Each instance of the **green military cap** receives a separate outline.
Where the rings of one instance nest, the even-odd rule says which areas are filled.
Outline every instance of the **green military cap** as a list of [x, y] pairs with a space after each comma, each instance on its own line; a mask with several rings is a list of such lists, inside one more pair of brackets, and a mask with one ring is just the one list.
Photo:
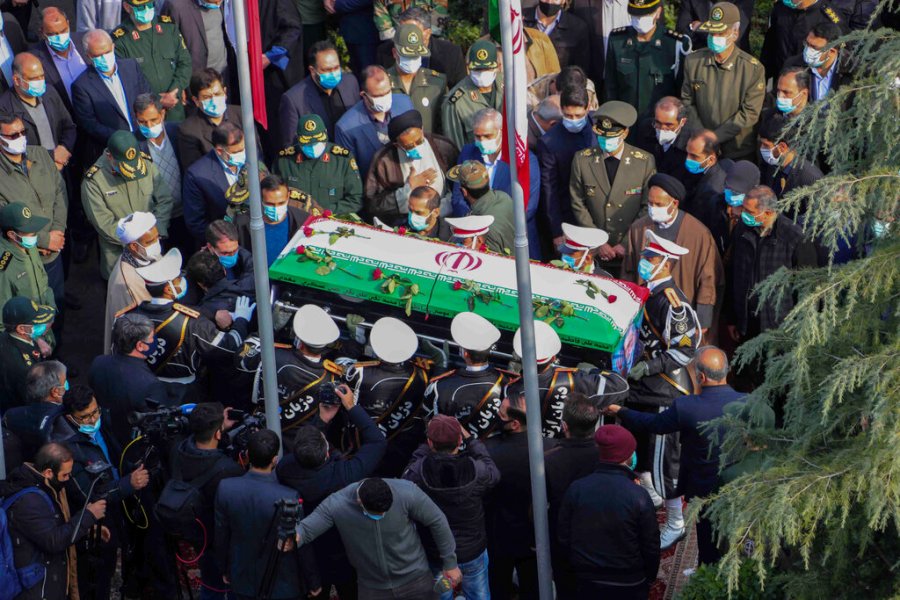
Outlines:
[[315, 114], [308, 114], [300, 117], [297, 130], [297, 140], [299, 144], [304, 145], [316, 142], [328, 142], [327, 129], [321, 117]]
[[467, 61], [470, 70], [478, 70], [493, 69], [498, 67], [498, 62], [497, 47], [492, 41], [486, 40], [478, 40], [469, 49]]
[[430, 51], [424, 42], [424, 35], [420, 27], [412, 23], [399, 25], [394, 36], [394, 46], [400, 56], [407, 57], [430, 56]]
[[111, 135], [107, 144], [108, 151], [117, 162], [119, 171], [123, 177], [130, 180], [143, 178], [148, 172], [146, 162], [143, 158], [137, 139], [128, 131], [120, 130]]
[[741, 15], [737, 6], [729, 2], [720, 2], [713, 5], [709, 14], [709, 19], [700, 25], [697, 30], [701, 32], [714, 33], [724, 33], [741, 20]]
[[244, 204], [249, 197], [249, 187], [247, 184], [247, 168], [242, 168], [239, 173], [237, 180], [226, 189], [225, 194], [225, 198], [228, 205], [234, 207], [239, 207]]
[[447, 178], [461, 184], [461, 186], [469, 190], [479, 190], [488, 186], [490, 181], [488, 172], [483, 163], [473, 160], [468, 160], [451, 168], [447, 173]]
[[637, 119], [637, 112], [635, 108], [626, 102], [618, 101], [609, 101], [600, 106], [599, 110], [592, 115], [593, 123], [593, 131], [599, 135], [614, 137], [620, 135], [625, 129], [634, 125]]
[[23, 296], [15, 296], [7, 301], [3, 306], [2, 317], [4, 326], [11, 327], [27, 324], [33, 325], [46, 324], [52, 321], [55, 315], [55, 309], [51, 306], [38, 304], [30, 298]]
[[29, 207], [22, 203], [18, 202], [12, 202], [4, 206], [0, 214], [0, 227], [7, 231], [12, 231], [24, 233], [37, 233], [51, 221], [47, 218], [43, 217], [34, 214]]
[[653, 13], [661, 6], [663, 0], [629, 0], [627, 7], [627, 11], [629, 15], [640, 16], [647, 15]]

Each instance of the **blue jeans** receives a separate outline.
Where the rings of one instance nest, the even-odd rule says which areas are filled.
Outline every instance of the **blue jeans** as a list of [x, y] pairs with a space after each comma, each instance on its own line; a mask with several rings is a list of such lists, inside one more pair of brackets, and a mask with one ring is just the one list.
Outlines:
[[[491, 597], [488, 574], [489, 559], [487, 550], [471, 561], [457, 564], [462, 574], [461, 595], [468, 600], [490, 600]], [[452, 590], [441, 595], [441, 600], [453, 600], [454, 594]], [[440, 575], [442, 571], [440, 565], [432, 563], [431, 567], [436, 576]]]

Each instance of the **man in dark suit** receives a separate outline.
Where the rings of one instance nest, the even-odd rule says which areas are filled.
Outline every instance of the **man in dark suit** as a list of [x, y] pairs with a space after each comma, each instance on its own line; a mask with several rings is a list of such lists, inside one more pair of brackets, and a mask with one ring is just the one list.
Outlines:
[[151, 92], [150, 87], [137, 62], [131, 59], [116, 59], [113, 42], [109, 34], [101, 30], [91, 30], [84, 35], [85, 58], [91, 60], [92, 67], [85, 70], [72, 85], [72, 100], [75, 120], [89, 137], [89, 156], [85, 162], [96, 160], [106, 147], [109, 138], [115, 131], [124, 130], [139, 133], [131, 103], [139, 94]]
[[814, 26], [809, 33], [806, 38], [803, 52], [788, 59], [785, 63], [785, 68], [792, 67], [808, 67], [811, 79], [809, 91], [809, 101], [814, 102], [822, 100], [831, 92], [835, 92], [852, 77], [852, 69], [849, 58], [849, 52], [843, 45], [826, 48], [833, 45], [836, 40], [843, 35], [841, 27], [831, 22], [823, 22]]
[[61, 10], [55, 7], [48, 7], [42, 11], [41, 40], [30, 47], [29, 51], [39, 58], [43, 65], [47, 85], [54, 88], [64, 103], [70, 114], [74, 113], [71, 98], [71, 86], [75, 80], [90, 64], [90, 59], [85, 59], [82, 55], [82, 34], [73, 32], [66, 16]]
[[[15, 17], [8, 13], [2, 12], [2, 28], [0, 28], [0, 58], [7, 57], [10, 59], [15, 55], [26, 50], [27, 44], [21, 28]], [[0, 92], [4, 91], [13, 87], [11, 61], [0, 60]]]
[[281, 133], [281, 148], [285, 148], [294, 144], [300, 115], [311, 114], [319, 115], [325, 124], [329, 139], [334, 139], [336, 123], [344, 113], [358, 101], [359, 95], [358, 79], [352, 73], [344, 72], [337, 50], [333, 43], [327, 40], [314, 43], [309, 52], [309, 76], [290, 88], [280, 99], [279, 114]]
[[698, 219], [709, 229], [716, 221], [717, 210], [724, 196], [726, 168], [733, 164], [729, 159], [720, 159], [720, 146], [714, 133], [708, 130], [700, 130], [690, 136], [686, 149], [687, 154], [686, 163], [691, 179], [696, 182], [693, 193], [687, 197], [681, 208]]
[[182, 172], [186, 171], [189, 167], [212, 149], [212, 133], [217, 127], [226, 122], [241, 126], [241, 115], [238, 107], [227, 103], [228, 92], [221, 74], [213, 69], [195, 69], [189, 87], [190, 101], [198, 108], [180, 125], [179, 158]]
[[[424, 32], [424, 44], [430, 52], [430, 56], [423, 57], [422, 67], [434, 70], [447, 76], [447, 83], [448, 89], [453, 88], [459, 81], [467, 76], [467, 69], [461, 48], [448, 40], [434, 37], [432, 33], [430, 15], [422, 8], [413, 6], [400, 13], [397, 25], [414, 24]], [[379, 45], [377, 52], [377, 63], [387, 69], [396, 63], [392, 53], [394, 46], [393, 40], [387, 40]]]
[[192, 67], [194, 71], [211, 68], [223, 76], [223, 82], [236, 82], [236, 59], [232, 44], [237, 40], [231, 37], [234, 33], [228, 31], [231, 20], [231, 6], [223, 0], [206, 0], [201, 4], [196, 0], [167, 0], [163, 12], [171, 17], [179, 27], [185, 43], [191, 55]]
[[[588, 26], [580, 16], [564, 9], [564, 4], [542, 3], [540, 6], [523, 10], [523, 20], [526, 27], [539, 29], [538, 23], [545, 28], [540, 30], [547, 34], [557, 53], [560, 67], [564, 68], [570, 65], [578, 65], [587, 73], [591, 72], [592, 66], [591, 53], [587, 51], [589, 47], [589, 33]], [[548, 14], [542, 12], [546, 8]]]
[[673, 96], [668, 96], [661, 99], [656, 103], [653, 116], [641, 120], [636, 127], [633, 144], [653, 155], [658, 172], [673, 176], [684, 184], [690, 197], [697, 180], [688, 171], [685, 165], [687, 154], [685, 149], [693, 130], [687, 118], [687, 110], [681, 100]]

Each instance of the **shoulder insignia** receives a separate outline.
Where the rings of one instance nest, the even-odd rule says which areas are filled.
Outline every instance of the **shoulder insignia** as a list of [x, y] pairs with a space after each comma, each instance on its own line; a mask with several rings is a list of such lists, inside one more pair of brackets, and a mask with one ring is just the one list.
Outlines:
[[835, 12], [832, 8], [828, 7], [824, 9], [824, 13], [828, 16], [831, 21], [836, 24], [840, 24], [841, 21], [839, 16]]
[[285, 148], [279, 152], [279, 156], [291, 156], [295, 154], [296, 150], [295, 146], [291, 145], [291, 146]]
[[667, 299], [671, 305], [675, 308], [681, 308], [681, 301], [677, 293], [674, 288], [668, 287], [670, 288], [666, 288], [664, 292]]
[[147, 153], [142, 151], [141, 154], [140, 152], [142, 158], [145, 160], [152, 162], [152, 157]]
[[750, 62], [752, 65], [756, 65], [760, 63], [759, 62], [755, 57], [751, 57]]
[[7, 269], [9, 262], [13, 255], [11, 251], [5, 251], [1, 257], [0, 255], [0, 272], [4, 271]]
[[590, 148], [584, 149], [581, 153], [582, 156], [590, 156], [592, 153], [592, 149]]
[[193, 309], [178, 303], [173, 304], [173, 310], [174, 310], [191, 318], [198, 319], [201, 315], [199, 312]]
[[438, 380], [446, 378], [457, 373], [456, 369], [452, 369], [448, 371], [439, 375], [432, 377], [431, 380], [432, 383]]
[[99, 166], [95, 165], [92, 165], [85, 173], [85, 177], [88, 178], [92, 178], [94, 174], [98, 171], [99, 171]]
[[618, 27], [620, 28], [616, 28], [611, 31], [610, 32], [610, 36], [611, 35], [619, 34], [627, 32], [630, 27]]
[[380, 365], [382, 361], [376, 360], [370, 361], [364, 361], [353, 363], [353, 368], [362, 368], [376, 366]]
[[578, 370], [577, 368], [569, 367], [557, 367], [555, 370], [556, 372], [567, 373], [577, 372]]
[[283, 349], [290, 349], [294, 347], [290, 344], [276, 342], [272, 345], [276, 348]]
[[304, 201], [310, 199], [309, 195], [295, 188], [289, 188], [289, 198], [293, 200]]
[[637, 159], [643, 160], [643, 159], [647, 158], [648, 155], [639, 150], [636, 150], [632, 151], [631, 156]]
[[352, 170], [356, 171], [358, 170], [358, 166], [356, 162], [355, 158], [351, 158], [350, 161], [350, 166]]
[[343, 375], [344, 371], [342, 367], [335, 363], [327, 359], [323, 361], [323, 366], [325, 370], [333, 374], [338, 375]]
[[338, 145], [333, 145], [331, 149], [331, 154], [338, 156], [349, 156], [350, 154], [349, 150], [342, 147]]
[[460, 98], [464, 96], [464, 92], [460, 89], [457, 89], [455, 93], [450, 97], [448, 101], [452, 104], [455, 104]]
[[124, 28], [120, 27], [119, 27], [112, 32], [112, 34], [115, 38], [119, 38], [125, 35], [126, 32], [125, 32]]
[[682, 38], [682, 34], [681, 34], [676, 31], [671, 29], [666, 29], [666, 34], [673, 38], [680, 39]]
[[162, 15], [161, 17], [160, 15], [160, 21], [164, 23], [173, 23], [173, 18], [172, 20], [171, 16], [166, 15]]
[[421, 357], [414, 357], [413, 364], [417, 367], [427, 372], [430, 371], [435, 361]]
[[430, 71], [431, 75], [436, 77], [442, 75], [441, 73], [433, 69]]

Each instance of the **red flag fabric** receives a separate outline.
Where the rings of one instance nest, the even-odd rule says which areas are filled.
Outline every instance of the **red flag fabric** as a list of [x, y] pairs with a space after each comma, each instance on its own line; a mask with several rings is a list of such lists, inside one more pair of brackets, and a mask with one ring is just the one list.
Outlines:
[[[513, 65], [504, 65], [505, 68], [514, 70], [512, 90], [508, 85], [504, 91], [505, 94], [513, 94], [516, 99], [516, 114], [510, 119], [507, 113], [505, 101], [503, 107], [503, 137], [502, 155], [511, 163], [515, 160], [518, 181], [523, 191], [524, 208], [528, 208], [530, 173], [527, 143], [528, 124], [525, 106], [526, 88], [525, 55], [523, 22], [521, 12], [521, 4], [519, 0], [510, 0], [510, 13], [500, 17], [508, 19], [512, 33]], [[508, 136], [510, 126], [515, 132], [515, 148], [513, 153], [509, 147]]]
[[245, 2], [249, 60], [251, 91], [255, 119], [266, 131], [268, 126], [267, 117], [262, 60], [262, 51], [258, 2], [252, 0]]

